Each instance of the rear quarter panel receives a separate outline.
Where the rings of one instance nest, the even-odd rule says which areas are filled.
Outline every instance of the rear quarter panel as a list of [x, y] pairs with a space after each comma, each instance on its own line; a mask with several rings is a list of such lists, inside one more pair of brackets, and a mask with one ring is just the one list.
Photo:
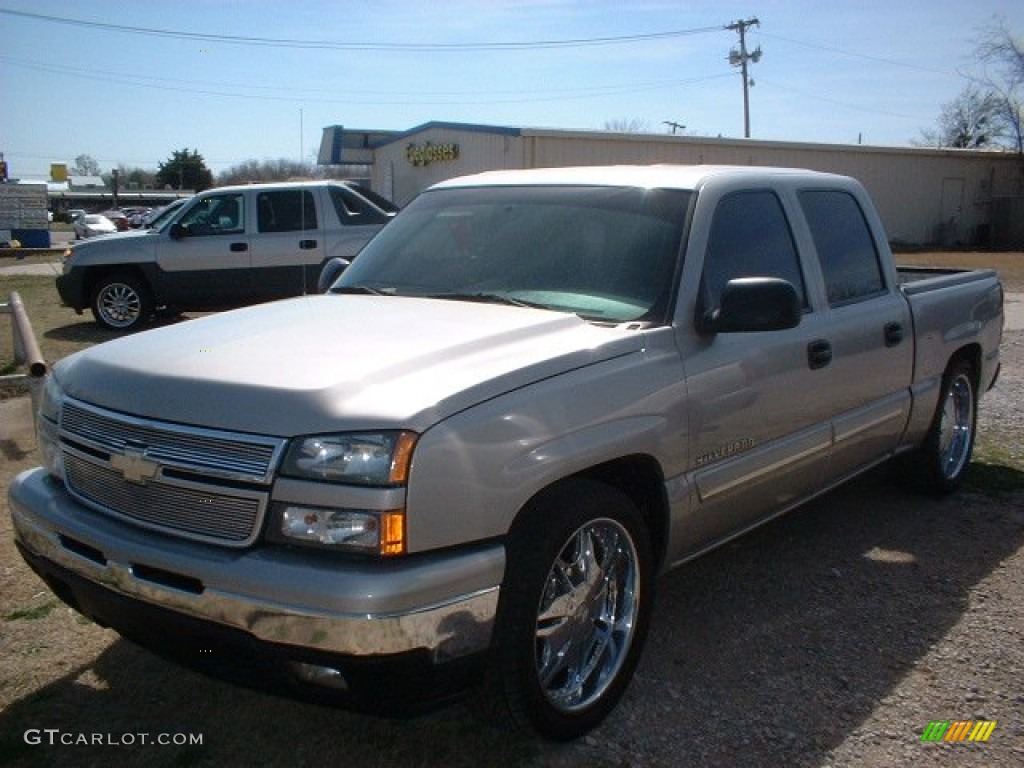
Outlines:
[[944, 273], [905, 283], [900, 287], [910, 304], [913, 318], [916, 350], [912, 385], [914, 404], [906, 436], [907, 443], [917, 443], [927, 431], [936, 407], [942, 376], [952, 358], [960, 353], [970, 354], [979, 364], [978, 388], [981, 393], [990, 387], [999, 365], [999, 349], [1003, 326], [1003, 290], [994, 270], [976, 270]]

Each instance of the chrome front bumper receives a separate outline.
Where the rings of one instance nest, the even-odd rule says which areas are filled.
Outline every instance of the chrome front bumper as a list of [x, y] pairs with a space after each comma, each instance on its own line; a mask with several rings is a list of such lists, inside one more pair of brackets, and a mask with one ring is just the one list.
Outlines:
[[356, 657], [423, 651], [437, 664], [480, 652], [489, 648], [504, 566], [504, 548], [498, 544], [437, 555], [422, 555], [398, 561], [360, 561], [334, 558], [318, 552], [263, 548], [240, 551], [158, 535], [105, 517], [79, 504], [40, 468], [20, 473], [8, 491], [16, 541], [35, 557], [55, 565], [123, 597], [238, 630], [269, 643]]

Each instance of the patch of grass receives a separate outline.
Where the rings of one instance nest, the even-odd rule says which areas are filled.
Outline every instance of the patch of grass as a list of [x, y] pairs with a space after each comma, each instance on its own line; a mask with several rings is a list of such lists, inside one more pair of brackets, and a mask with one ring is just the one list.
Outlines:
[[0, 250], [0, 267], [9, 267], [42, 264], [49, 264], [62, 261], [63, 250], [58, 247], [48, 249], [30, 250], [14, 250], [8, 249]]
[[5, 615], [4, 621], [13, 621], [20, 620], [33, 621], [48, 617], [58, 605], [58, 601], [48, 601], [40, 605], [29, 609], [19, 609]]
[[[49, 365], [74, 352], [89, 346], [115, 338], [118, 334], [111, 331], [106, 331], [97, 325], [90, 314], [78, 315], [72, 309], [62, 306], [56, 290], [54, 278], [50, 276], [0, 275], [0, 302], [6, 302], [10, 293], [16, 291], [21, 297], [43, 356]], [[0, 315], [0, 369], [11, 369], [14, 365], [13, 343], [10, 317]]]

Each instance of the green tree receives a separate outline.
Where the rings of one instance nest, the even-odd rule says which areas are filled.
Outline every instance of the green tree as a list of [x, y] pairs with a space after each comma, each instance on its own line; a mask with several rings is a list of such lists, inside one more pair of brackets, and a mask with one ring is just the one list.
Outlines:
[[157, 187], [155, 170], [138, 167], [127, 167], [122, 164], [118, 166], [119, 176], [122, 184], [127, 188], [134, 185], [142, 189], [151, 189]]
[[162, 187], [166, 186], [176, 189], [191, 189], [197, 191], [201, 191], [213, 186], [213, 175], [196, 149], [183, 149], [179, 151], [174, 151], [168, 160], [160, 163], [156, 176], [157, 185]]

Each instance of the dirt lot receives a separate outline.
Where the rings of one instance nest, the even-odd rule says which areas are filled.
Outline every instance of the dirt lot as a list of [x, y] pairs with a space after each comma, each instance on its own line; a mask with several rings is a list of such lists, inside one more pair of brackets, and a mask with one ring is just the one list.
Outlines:
[[[601, 728], [574, 745], [548, 745], [483, 727], [460, 706], [407, 722], [374, 719], [265, 696], [182, 671], [90, 623], [60, 604], [24, 566], [11, 544], [6, 495], [0, 496], [0, 766], [212, 766], [216, 765], [477, 766], [981, 766], [1013, 767], [1024, 764], [1024, 425], [1024, 332], [1012, 331], [1003, 340], [1004, 370], [997, 389], [983, 400], [979, 453], [966, 490], [941, 501], [914, 495], [884, 470], [874, 473], [662, 579], [646, 654], [623, 704]], [[15, 410], [28, 407], [22, 398], [0, 402], [0, 489], [18, 470], [36, 464], [31, 431], [11, 429]], [[922, 744], [921, 735], [932, 720], [986, 720], [998, 723], [986, 743]], [[201, 744], [142, 744], [163, 737], [173, 742], [201, 739]]]

